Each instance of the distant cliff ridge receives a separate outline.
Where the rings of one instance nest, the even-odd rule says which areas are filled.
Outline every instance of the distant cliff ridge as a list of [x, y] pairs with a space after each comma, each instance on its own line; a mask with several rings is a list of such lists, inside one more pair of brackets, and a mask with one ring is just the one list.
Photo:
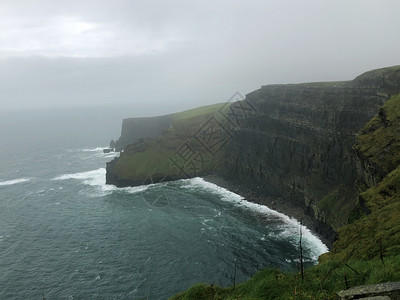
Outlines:
[[[400, 93], [400, 67], [391, 67], [364, 73], [351, 81], [264, 86], [256, 91], [249, 93], [239, 106], [247, 105], [253, 109], [252, 113], [242, 116], [239, 123], [232, 126], [228, 116], [234, 115], [228, 106], [219, 105], [211, 108], [195, 110], [180, 117], [176, 114], [147, 120], [133, 119], [124, 120], [121, 137], [117, 143], [121, 147], [131, 143], [119, 157], [107, 165], [107, 183], [123, 186], [143, 183], [149, 175], [157, 179], [169, 178], [174, 179], [213, 173], [221, 176], [263, 197], [281, 199], [285, 205], [302, 208], [313, 229], [333, 242], [336, 230], [348, 222], [350, 214], [358, 204], [358, 195], [356, 183], [368, 181], [369, 185], [380, 180], [373, 172], [377, 172], [373, 165], [358, 152], [353, 147], [356, 143], [357, 135], [367, 122], [379, 113], [381, 107], [392, 96]], [[182, 162], [172, 164], [183, 144], [202, 159], [197, 173], [182, 172]], [[202, 140], [210, 139], [212, 130], [219, 133], [219, 139], [224, 138], [224, 145], [217, 151], [209, 151]], [[208, 128], [203, 125], [212, 123], [214, 127]], [[142, 131], [145, 126], [148, 130]]]

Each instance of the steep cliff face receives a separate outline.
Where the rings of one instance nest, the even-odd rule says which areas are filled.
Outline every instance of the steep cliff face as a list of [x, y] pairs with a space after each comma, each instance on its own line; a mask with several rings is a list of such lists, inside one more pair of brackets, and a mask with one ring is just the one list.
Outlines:
[[357, 156], [356, 161], [358, 167], [359, 175], [357, 182], [357, 186], [359, 193], [359, 205], [353, 213], [349, 224], [338, 229], [339, 237], [329, 254], [324, 255], [323, 260], [330, 259], [342, 260], [355, 259], [370, 259], [377, 256], [381, 258], [400, 254], [400, 225], [399, 221], [400, 207], [400, 93], [391, 97], [379, 110], [378, 114], [364, 126], [358, 135], [354, 148]]
[[335, 230], [347, 223], [349, 214], [357, 203], [358, 195], [354, 185], [358, 176], [357, 164], [361, 173], [374, 175], [365, 167], [373, 163], [360, 160], [353, 148], [358, 133], [363, 127], [379, 110], [383, 104], [391, 95], [400, 92], [400, 69], [395, 67], [368, 72], [349, 82], [265, 86], [247, 95], [246, 99], [258, 112], [252, 116], [247, 116], [244, 123], [236, 130], [234, 137], [222, 156], [223, 160], [219, 169], [223, 176], [243, 182], [261, 194], [282, 198], [294, 205], [302, 207], [306, 213], [316, 221], [317, 230], [327, 234], [330, 230], [324, 225], [328, 224]]
[[135, 142], [142, 138], [157, 137], [162, 135], [163, 131], [169, 128], [172, 120], [172, 115], [164, 115], [166, 116], [154, 117], [130, 118], [124, 119], [122, 123], [121, 135], [115, 144], [116, 151], [122, 151], [126, 146]]
[[[252, 190], [258, 195], [282, 199], [288, 205], [300, 207], [313, 222], [313, 229], [324, 235], [328, 240], [333, 241], [337, 229], [347, 223], [350, 213], [357, 204], [358, 196], [355, 182], [360, 180], [368, 185], [376, 184], [380, 170], [363, 154], [353, 148], [358, 133], [369, 120], [378, 113], [383, 104], [393, 95], [400, 93], [400, 67], [392, 67], [368, 72], [349, 82], [315, 83], [288, 85], [275, 85], [265, 86], [247, 95], [245, 100], [236, 105], [236, 111], [232, 109], [227, 113], [221, 113], [225, 118], [219, 119], [216, 126], [220, 131], [224, 144], [222, 148], [211, 153], [212, 166], [202, 170], [217, 173], [230, 180]], [[117, 176], [124, 185], [137, 184], [140, 174], [133, 180], [127, 177], [130, 169], [134, 168], [134, 163], [128, 168], [124, 167], [141, 157], [137, 152], [133, 151], [108, 166], [107, 177]], [[195, 131], [185, 130], [183, 125], [183, 130], [171, 136], [178, 141], [181, 135], [184, 139], [164, 147], [168, 138], [159, 138], [156, 143], [160, 154], [167, 148], [165, 156], [152, 154], [145, 156], [149, 159], [157, 156], [158, 164], [164, 164]], [[157, 174], [161, 177], [173, 174], [175, 179], [182, 175], [165, 168]], [[151, 154], [151, 143], [147, 143], [147, 147], [142, 148], [141, 153]], [[202, 148], [191, 144], [191, 149]], [[251, 113], [244, 108], [251, 107]], [[208, 133], [203, 129], [203, 137]]]

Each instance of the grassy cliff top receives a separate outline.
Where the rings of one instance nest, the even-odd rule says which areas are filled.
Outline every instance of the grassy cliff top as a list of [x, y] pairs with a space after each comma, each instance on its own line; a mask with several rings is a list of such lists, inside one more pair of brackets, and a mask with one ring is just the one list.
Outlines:
[[[164, 130], [163, 135], [159, 137], [142, 139], [132, 144], [127, 146], [115, 165], [114, 171], [120, 178], [135, 181], [140, 181], [150, 176], [153, 178], [163, 178], [167, 176], [174, 179], [187, 176], [182, 171], [186, 172], [190, 175], [195, 171], [197, 175], [205, 174], [211, 171], [213, 167], [213, 161], [206, 149], [197, 142], [196, 137], [199, 138], [199, 129], [213, 117], [217, 120], [221, 118], [220, 111], [229, 107], [227, 103], [221, 103], [197, 108], [178, 113], [172, 115], [172, 120], [170, 128]], [[190, 160], [185, 159], [190, 156]]]
[[203, 106], [192, 109], [177, 113], [173, 115], [174, 120], [186, 120], [202, 116], [208, 116], [215, 113], [223, 107], [227, 103], [220, 103], [216, 104], [204, 106]]

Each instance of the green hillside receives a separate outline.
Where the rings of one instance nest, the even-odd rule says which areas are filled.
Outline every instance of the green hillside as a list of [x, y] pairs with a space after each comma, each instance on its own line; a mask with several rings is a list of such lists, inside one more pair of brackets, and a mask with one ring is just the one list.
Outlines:
[[[205, 174], [211, 171], [214, 165], [214, 157], [197, 141], [195, 137], [199, 137], [199, 129], [212, 118], [216, 120], [221, 120], [222, 116], [219, 112], [223, 109], [227, 109], [228, 105], [222, 103], [208, 106], [205, 106], [174, 114], [170, 128], [165, 130], [163, 135], [157, 138], [142, 139], [126, 147], [115, 166], [114, 171], [120, 178], [135, 181], [151, 176], [153, 180], [160, 180], [167, 175], [172, 179], [185, 177], [184, 171], [189, 176]], [[190, 154], [190, 161], [187, 159]]]

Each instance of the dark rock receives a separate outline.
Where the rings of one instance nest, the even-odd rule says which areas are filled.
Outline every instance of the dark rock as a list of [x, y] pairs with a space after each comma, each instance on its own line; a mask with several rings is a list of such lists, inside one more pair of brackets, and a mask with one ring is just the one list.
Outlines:
[[111, 140], [109, 146], [110, 148], [114, 149], [116, 146], [116, 144], [114, 140]]
[[[384, 283], [373, 285], [369, 285], [353, 287], [347, 290], [339, 292], [338, 295], [342, 300], [353, 299], [364, 299], [368, 297], [388, 297], [386, 298], [380, 298], [382, 299], [400, 299], [400, 282], [387, 282], [389, 283]], [[374, 299], [379, 299], [379, 298], [371, 298]]]

